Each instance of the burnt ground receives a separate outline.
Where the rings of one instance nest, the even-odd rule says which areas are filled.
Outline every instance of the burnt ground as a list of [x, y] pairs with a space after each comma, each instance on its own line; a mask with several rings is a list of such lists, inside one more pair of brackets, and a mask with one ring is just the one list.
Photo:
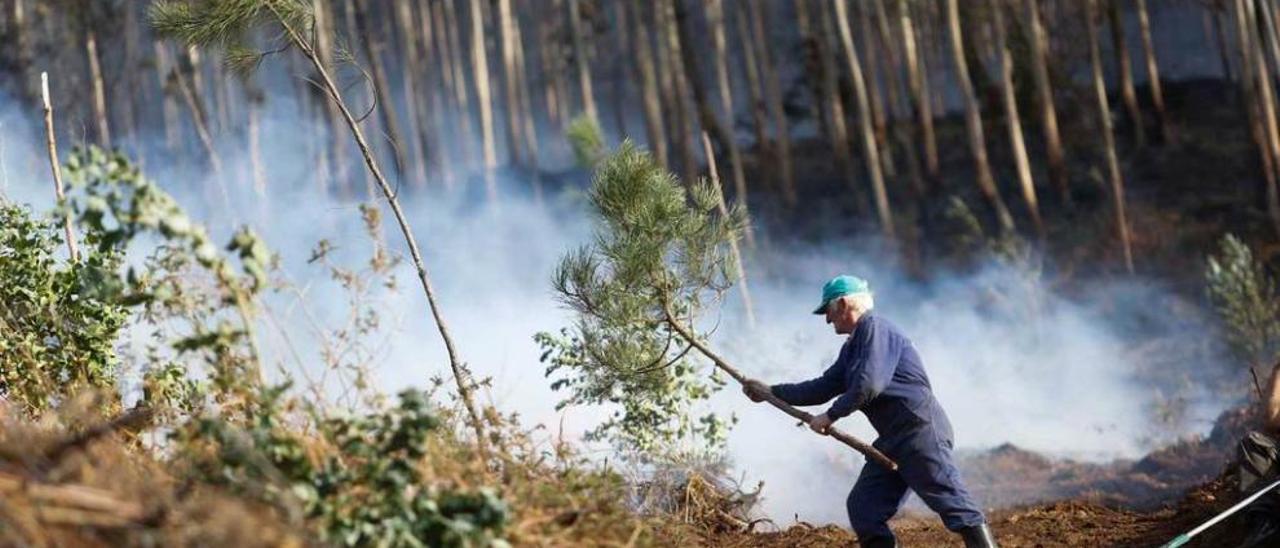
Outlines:
[[[1153, 452], [1141, 459], [1098, 464], [1053, 459], [1008, 445], [965, 457], [961, 463], [967, 482], [993, 510], [987, 513], [1002, 547], [1110, 546], [1159, 546], [1238, 502], [1237, 481], [1230, 467], [1236, 444], [1252, 422], [1249, 412], [1243, 408], [1222, 413], [1208, 437], [1189, 439]], [[750, 534], [729, 528], [708, 532], [702, 539], [711, 546], [786, 546], [805, 547], [850, 546], [857, 540], [847, 528], [799, 523], [778, 531], [759, 523]], [[935, 515], [909, 509], [891, 523], [903, 546], [961, 546], [959, 538], [945, 529]], [[1234, 517], [1211, 529], [1189, 546], [1233, 546], [1243, 534], [1243, 523]]]

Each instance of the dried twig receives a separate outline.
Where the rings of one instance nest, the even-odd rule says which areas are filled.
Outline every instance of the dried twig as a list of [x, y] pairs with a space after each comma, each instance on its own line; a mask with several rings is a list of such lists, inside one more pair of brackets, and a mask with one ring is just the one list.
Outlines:
[[[60, 204], [65, 197], [57, 150], [53, 122], [53, 112], [51, 103], [47, 72], [41, 72], [41, 82], [44, 122], [46, 133], [46, 140], [50, 163], [54, 181], [55, 196]], [[78, 262], [79, 254], [70, 216], [64, 218], [64, 229], [70, 257], [73, 262]]]

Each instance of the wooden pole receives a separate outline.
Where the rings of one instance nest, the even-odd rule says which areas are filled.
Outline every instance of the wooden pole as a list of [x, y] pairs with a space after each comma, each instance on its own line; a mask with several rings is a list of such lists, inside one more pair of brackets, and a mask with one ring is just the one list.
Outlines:
[[[53, 112], [50, 95], [47, 72], [41, 72], [41, 83], [43, 110], [47, 149], [54, 183], [55, 196], [60, 205], [65, 198], [64, 190], [57, 150], [53, 119]], [[69, 214], [64, 220], [64, 231], [71, 261], [78, 262], [79, 256], [77, 244], [70, 216]]]

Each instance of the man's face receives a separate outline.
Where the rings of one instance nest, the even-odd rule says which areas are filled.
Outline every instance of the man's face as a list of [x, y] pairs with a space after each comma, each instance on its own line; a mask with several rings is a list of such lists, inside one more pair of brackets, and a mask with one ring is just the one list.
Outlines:
[[857, 319], [853, 309], [842, 299], [836, 299], [827, 306], [826, 313], [826, 323], [833, 325], [836, 334], [846, 335], [853, 332]]

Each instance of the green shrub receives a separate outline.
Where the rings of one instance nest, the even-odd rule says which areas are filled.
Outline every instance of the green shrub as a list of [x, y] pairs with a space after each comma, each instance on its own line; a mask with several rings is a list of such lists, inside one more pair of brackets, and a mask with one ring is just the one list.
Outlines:
[[71, 392], [83, 388], [95, 388], [114, 393], [118, 363], [114, 349], [115, 342], [128, 317], [126, 309], [118, 303], [119, 283], [114, 274], [120, 262], [119, 254], [111, 249], [96, 249], [99, 232], [86, 234], [87, 252], [80, 262], [72, 262], [58, 256], [58, 247], [62, 244], [61, 227], [49, 219], [38, 219], [23, 207], [0, 204], [0, 396], [34, 414], [46, 409]]
[[1233, 351], [1250, 366], [1269, 365], [1280, 357], [1280, 302], [1275, 281], [1263, 263], [1255, 258], [1250, 248], [1234, 235], [1228, 234], [1221, 240], [1219, 255], [1208, 257], [1205, 278], [1209, 298], [1226, 328], [1227, 337]]

